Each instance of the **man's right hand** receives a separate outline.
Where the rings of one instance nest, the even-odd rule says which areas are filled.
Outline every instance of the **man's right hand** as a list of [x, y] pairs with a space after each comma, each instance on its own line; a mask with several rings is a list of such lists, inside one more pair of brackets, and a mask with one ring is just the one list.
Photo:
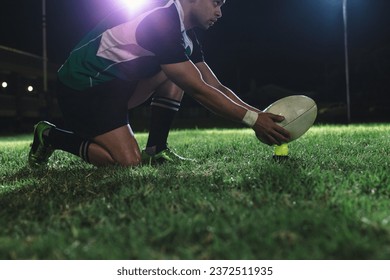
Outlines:
[[285, 119], [283, 116], [277, 115], [270, 113], [266, 113], [260, 112], [256, 122], [253, 127], [252, 127], [256, 134], [256, 137], [262, 142], [268, 145], [280, 145], [288, 142], [290, 137], [290, 133], [286, 130], [277, 124], [277, 122], [281, 122]]

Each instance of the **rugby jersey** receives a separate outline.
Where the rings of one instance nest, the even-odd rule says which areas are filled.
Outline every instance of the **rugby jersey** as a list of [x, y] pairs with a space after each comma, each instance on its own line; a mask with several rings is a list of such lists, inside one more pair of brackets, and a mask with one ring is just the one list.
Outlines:
[[186, 31], [184, 27], [183, 11], [179, 1], [171, 0], [156, 1], [136, 15], [130, 13], [127, 9], [118, 10], [107, 17], [82, 39], [77, 46], [73, 49], [68, 58], [58, 71], [58, 78], [65, 85], [76, 90], [82, 90], [115, 79], [132, 81], [150, 77], [161, 71], [160, 65], [176, 63], [192, 60], [195, 64], [204, 60], [202, 49], [193, 30]]

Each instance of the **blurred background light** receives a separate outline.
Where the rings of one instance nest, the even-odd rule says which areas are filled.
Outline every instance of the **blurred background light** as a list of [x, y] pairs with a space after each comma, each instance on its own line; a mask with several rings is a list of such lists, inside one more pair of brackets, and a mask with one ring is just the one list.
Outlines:
[[132, 11], [136, 11], [139, 9], [147, 3], [153, 1], [157, 1], [155, 0], [117, 0], [119, 5], [127, 7], [132, 13]]
[[8, 87], [8, 83], [6, 82], [2, 82], [1, 86], [3, 87], [1, 88], [7, 88]]
[[34, 91], [34, 87], [30, 85], [30, 86], [27, 87], [27, 91], [29, 92], [33, 92]]

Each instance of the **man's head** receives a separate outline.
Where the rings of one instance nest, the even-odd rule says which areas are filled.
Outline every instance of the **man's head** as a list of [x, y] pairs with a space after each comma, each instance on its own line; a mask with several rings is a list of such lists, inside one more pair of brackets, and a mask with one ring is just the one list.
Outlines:
[[207, 29], [211, 27], [222, 15], [221, 7], [227, 0], [180, 0], [183, 7], [184, 13], [184, 18], [186, 30], [195, 27], [199, 27], [203, 29]]

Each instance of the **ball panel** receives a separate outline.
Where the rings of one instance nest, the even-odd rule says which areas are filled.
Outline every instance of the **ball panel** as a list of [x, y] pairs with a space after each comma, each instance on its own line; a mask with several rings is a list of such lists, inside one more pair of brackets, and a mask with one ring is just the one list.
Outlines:
[[304, 112], [299, 116], [283, 127], [290, 132], [291, 136], [290, 141], [292, 141], [298, 138], [308, 131], [309, 129], [313, 124], [315, 120], [317, 113], [317, 108], [318, 107], [314, 106], [309, 109], [309, 110]]
[[290, 132], [291, 136], [290, 142], [298, 138], [304, 134], [313, 124], [316, 118], [317, 114], [317, 107], [315, 102], [310, 98], [306, 96], [302, 95], [293, 95], [295, 96], [290, 96], [280, 99], [273, 103], [263, 111], [284, 116], [285, 120], [277, 124], [283, 127]]

